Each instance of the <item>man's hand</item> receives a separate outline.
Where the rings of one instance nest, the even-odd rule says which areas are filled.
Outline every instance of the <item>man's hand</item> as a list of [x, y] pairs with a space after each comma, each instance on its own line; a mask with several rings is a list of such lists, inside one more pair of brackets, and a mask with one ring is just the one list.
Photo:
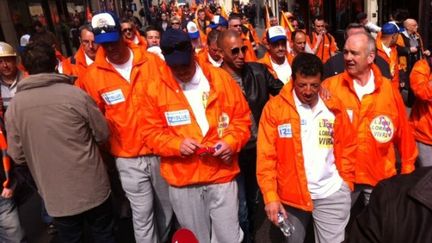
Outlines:
[[412, 53], [416, 53], [418, 51], [417, 47], [410, 47], [410, 52]]
[[321, 85], [319, 94], [321, 98], [321, 99], [325, 101], [326, 100], [330, 99], [331, 98], [331, 94], [330, 91], [322, 86]]
[[431, 54], [432, 53], [428, 50], [426, 50], [422, 53], [426, 56], [429, 57]]
[[202, 147], [201, 146], [196, 140], [188, 138], [185, 138], [182, 142], [180, 146], [180, 152], [182, 156], [189, 156], [194, 154], [198, 148]]
[[278, 226], [278, 214], [280, 211], [283, 215], [285, 219], [286, 218], [288, 217], [286, 212], [283, 206], [280, 202], [276, 201], [278, 202], [271, 202], [265, 205], [265, 210], [268, 218], [271, 222], [277, 226]]
[[232, 159], [233, 153], [232, 149], [231, 148], [227, 143], [222, 140], [221, 140], [215, 144], [214, 147], [216, 150], [213, 156], [217, 157], [221, 159], [226, 163], [230, 163]]
[[13, 194], [13, 189], [5, 188], [3, 188], [3, 190], [1, 194], [2, 197], [5, 198], [11, 198]]

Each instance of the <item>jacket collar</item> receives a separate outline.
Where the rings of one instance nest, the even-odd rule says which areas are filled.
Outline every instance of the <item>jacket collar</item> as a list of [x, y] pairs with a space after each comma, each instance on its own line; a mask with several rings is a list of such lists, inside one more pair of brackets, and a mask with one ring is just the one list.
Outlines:
[[71, 77], [66, 75], [55, 73], [41, 73], [39, 74], [31, 75], [17, 83], [17, 92], [34, 88], [49, 86], [56, 83], [62, 83], [71, 84], [72, 86], [74, 79]]
[[[292, 93], [294, 88], [293, 85], [295, 80], [291, 80], [291, 81], [284, 85], [284, 86], [281, 91], [280, 90], [279, 96], [287, 102], [291, 106], [295, 108], [296, 108], [294, 98]], [[336, 113], [338, 113], [342, 111], [342, 107], [340, 101], [334, 96], [332, 96], [328, 99], [323, 99], [321, 98], [327, 108], [336, 115]]]
[[[95, 65], [100, 68], [109, 70], [114, 71], [114, 69], [110, 63], [106, 60], [106, 54], [103, 47], [102, 47], [98, 49], [95, 60], [94, 65]], [[133, 53], [134, 57], [132, 65], [133, 65], [133, 67], [140, 65], [145, 62], [147, 61], [147, 59], [143, 54], [141, 48], [135, 45], [129, 44], [131, 45], [128, 44], [129, 49], [131, 49]]]
[[431, 210], [432, 210], [432, 170], [429, 170], [429, 171], [408, 193], [409, 195], [417, 200], [423, 204]]
[[[374, 92], [375, 92], [380, 89], [384, 80], [384, 77], [382, 76], [381, 72], [376, 64], [372, 64], [371, 67], [372, 71], [374, 75], [375, 88]], [[341, 76], [343, 84], [347, 85], [351, 91], [355, 93], [354, 85], [353, 81], [354, 82], [353, 78], [349, 75], [347, 71], [344, 71], [344, 72]]]

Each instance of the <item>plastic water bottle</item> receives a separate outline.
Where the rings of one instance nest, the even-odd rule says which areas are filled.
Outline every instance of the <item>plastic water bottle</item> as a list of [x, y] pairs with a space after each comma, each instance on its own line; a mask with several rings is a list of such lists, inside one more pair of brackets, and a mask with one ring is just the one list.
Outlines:
[[283, 214], [280, 211], [278, 214], [278, 223], [279, 227], [284, 235], [286, 236], [284, 237], [290, 237], [294, 231], [295, 229], [294, 225], [290, 222], [288, 218], [284, 218]]

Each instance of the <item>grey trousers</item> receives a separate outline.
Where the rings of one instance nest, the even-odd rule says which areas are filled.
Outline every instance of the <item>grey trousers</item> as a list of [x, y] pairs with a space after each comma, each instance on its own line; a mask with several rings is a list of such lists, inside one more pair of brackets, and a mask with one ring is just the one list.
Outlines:
[[137, 243], [154, 243], [167, 241], [171, 226], [173, 213], [168, 194], [168, 185], [164, 179], [160, 176], [160, 158], [157, 156], [150, 155], [133, 158], [116, 158], [116, 165], [119, 173], [122, 186], [131, 205], [135, 239]]
[[243, 232], [241, 231], [238, 219], [238, 190], [236, 180], [230, 182], [219, 184], [201, 185], [181, 187], [182, 188], [169, 186], [169, 193], [174, 211], [181, 226], [190, 230], [194, 233], [200, 243], [237, 243], [242, 241], [243, 237]]
[[425, 167], [432, 166], [432, 146], [427, 144], [426, 144], [416, 141], [419, 152], [419, 163], [420, 167]]
[[314, 199], [313, 202], [314, 208], [312, 213], [288, 206], [285, 205], [289, 220], [294, 224], [295, 229], [292, 235], [286, 239], [287, 243], [300, 243], [304, 241], [306, 234], [306, 229], [311, 217], [313, 221], [315, 237], [315, 242], [320, 243], [339, 243], [345, 240], [345, 228], [349, 221], [351, 205], [351, 192], [347, 184], [343, 182], [341, 187], [338, 191], [327, 197], [322, 199]]

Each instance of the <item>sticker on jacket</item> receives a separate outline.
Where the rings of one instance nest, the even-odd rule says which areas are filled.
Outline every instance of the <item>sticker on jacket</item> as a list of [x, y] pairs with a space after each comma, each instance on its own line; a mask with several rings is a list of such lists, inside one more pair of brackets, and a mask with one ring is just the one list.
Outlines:
[[374, 118], [371, 122], [370, 127], [371, 132], [376, 141], [380, 142], [381, 143], [385, 143], [389, 142], [392, 138], [394, 133], [394, 126], [391, 119], [387, 116], [383, 115], [379, 115]]
[[292, 138], [292, 133], [291, 124], [289, 123], [285, 124], [282, 124], [278, 126], [278, 130], [279, 138]]
[[319, 147], [322, 148], [332, 148], [333, 146], [333, 138], [334, 124], [334, 120], [332, 119], [320, 119], [318, 122], [318, 137]]
[[188, 124], [191, 124], [191, 119], [189, 111], [186, 109], [184, 110], [182, 110], [165, 112], [165, 116], [167, 121], [168, 126], [176, 126]]
[[115, 90], [101, 94], [101, 95], [103, 99], [107, 105], [112, 105], [120, 103], [125, 101], [125, 98], [121, 90], [122, 89], [119, 89]]
[[228, 127], [230, 120], [229, 115], [223, 112], [222, 113], [218, 119], [218, 123], [217, 130], [219, 138], [222, 138], [224, 134], [224, 130]]

